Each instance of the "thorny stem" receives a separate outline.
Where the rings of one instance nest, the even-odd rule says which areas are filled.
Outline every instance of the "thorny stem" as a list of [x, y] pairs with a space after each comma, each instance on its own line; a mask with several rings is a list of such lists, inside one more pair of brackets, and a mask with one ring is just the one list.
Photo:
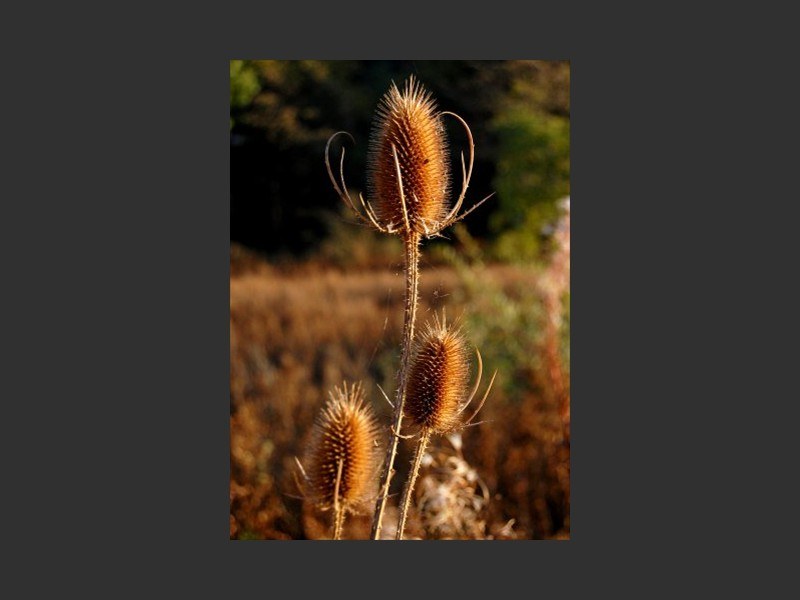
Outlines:
[[344, 511], [339, 501], [339, 492], [343, 465], [343, 461], [341, 458], [338, 463], [338, 468], [334, 494], [334, 533], [333, 540], [340, 540], [344, 519]]
[[[407, 381], [407, 375], [413, 339], [418, 297], [419, 270], [418, 272], [420, 234], [411, 230], [405, 240], [405, 275], [406, 279], [405, 300], [405, 310], [401, 356], [401, 365], [398, 377], [398, 386], [393, 416], [394, 432], [399, 434], [402, 423]], [[399, 439], [399, 435], [391, 435], [391, 441], [388, 447], [383, 467], [381, 478], [382, 483], [376, 504], [372, 527], [371, 536], [373, 540], [380, 540], [382, 521], [392, 478], [395, 473], [394, 465]]]
[[422, 459], [428, 444], [431, 434], [431, 429], [423, 426], [412, 466], [412, 469], [406, 484], [401, 502], [401, 510], [396, 535], [396, 540], [402, 540], [408, 511], [413, 490], [418, 474]]

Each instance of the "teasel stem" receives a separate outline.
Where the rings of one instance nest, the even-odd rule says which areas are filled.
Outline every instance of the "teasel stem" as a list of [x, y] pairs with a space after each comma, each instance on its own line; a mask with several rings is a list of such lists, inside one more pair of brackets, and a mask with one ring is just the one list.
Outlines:
[[335, 485], [334, 496], [334, 533], [333, 540], [340, 540], [342, 531], [345, 513], [339, 499], [339, 492], [343, 466], [343, 459], [339, 459], [338, 464], [337, 476]]
[[431, 433], [431, 429], [427, 427], [423, 427], [420, 433], [420, 438], [417, 447], [412, 465], [412, 469], [406, 484], [401, 502], [401, 509], [396, 534], [396, 540], [402, 540], [409, 507], [413, 491], [423, 457], [430, 439]]
[[409, 365], [413, 342], [418, 299], [420, 234], [409, 229], [404, 239], [405, 245], [405, 276], [406, 280], [404, 325], [398, 386], [393, 416], [393, 429], [385, 460], [381, 477], [381, 483], [373, 520], [371, 538], [379, 541], [382, 527], [382, 522], [388, 497], [391, 481], [395, 473], [394, 464], [400, 437], [399, 433], [401, 429], [408, 377]]

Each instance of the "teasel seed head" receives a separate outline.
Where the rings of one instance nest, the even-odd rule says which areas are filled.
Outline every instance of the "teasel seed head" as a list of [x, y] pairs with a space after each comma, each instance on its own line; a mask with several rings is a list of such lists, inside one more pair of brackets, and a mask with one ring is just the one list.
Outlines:
[[[381, 224], [400, 226], [405, 221], [404, 204], [411, 228], [419, 233], [429, 231], [444, 218], [447, 212], [447, 199], [450, 183], [448, 146], [442, 118], [430, 93], [412, 76], [406, 82], [401, 92], [394, 83], [380, 101], [373, 125], [368, 154], [368, 197], [374, 206], [377, 219]], [[398, 170], [402, 185], [402, 197], [398, 177]]]
[[440, 434], [456, 430], [461, 424], [460, 415], [467, 401], [470, 365], [468, 344], [460, 329], [454, 326], [448, 326], [444, 318], [440, 321], [435, 314], [433, 322], [428, 322], [416, 345], [415, 352], [411, 362], [406, 392], [405, 412], [412, 422]]
[[[466, 211], [459, 213], [471, 178], [474, 162], [474, 142], [469, 126], [460, 116], [448, 111], [439, 112], [431, 95], [412, 75], [405, 83], [402, 91], [393, 83], [378, 105], [372, 129], [368, 151], [367, 190], [369, 199], [359, 195], [361, 209], [357, 207], [348, 190], [344, 175], [345, 150], [343, 146], [339, 163], [338, 175], [334, 175], [329, 156], [331, 142], [342, 133], [354, 140], [351, 134], [343, 131], [336, 132], [328, 140], [325, 150], [325, 165], [333, 187], [345, 205], [352, 210], [360, 221], [383, 233], [397, 234], [407, 240], [436, 236], [444, 229], [464, 218], [494, 194], [491, 194]], [[458, 120], [465, 130], [468, 141], [468, 162], [461, 152], [461, 192], [451, 205], [448, 199], [451, 184], [448, 144], [443, 122], [443, 116], [450, 116]]]
[[377, 475], [376, 471], [380, 460], [380, 448], [377, 424], [371, 406], [365, 402], [363, 390], [359, 382], [349, 387], [344, 383], [342, 389], [335, 387], [315, 423], [308, 454], [307, 497], [325, 511], [336, 505], [337, 477], [338, 481], [338, 503], [346, 512], [357, 513], [364, 504], [374, 498]]

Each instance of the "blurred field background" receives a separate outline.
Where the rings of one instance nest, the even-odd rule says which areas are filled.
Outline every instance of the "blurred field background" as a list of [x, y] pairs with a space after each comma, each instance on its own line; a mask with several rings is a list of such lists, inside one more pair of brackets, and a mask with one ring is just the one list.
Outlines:
[[[461, 320], [469, 340], [480, 349], [488, 375], [497, 368], [497, 382], [478, 420], [483, 421], [451, 439], [436, 439], [417, 490], [417, 511], [409, 518], [408, 535], [421, 538], [566, 539], [570, 536], [569, 341], [569, 203], [570, 69], [567, 61], [230, 61], [231, 102], [230, 457], [230, 539], [322, 539], [330, 536], [329, 516], [303, 504], [294, 481], [295, 456], [302, 459], [314, 419], [333, 385], [361, 380], [382, 423], [388, 423], [390, 409], [376, 386], [393, 396], [399, 362], [403, 304], [402, 248], [398, 240], [358, 225], [333, 192], [323, 164], [324, 144], [333, 132], [346, 129], [357, 141], [346, 146], [345, 174], [352, 193], [363, 190], [367, 145], [374, 108], [393, 80], [399, 85], [412, 73], [434, 94], [440, 109], [456, 112], [470, 124], [476, 145], [475, 167], [465, 207], [493, 192], [497, 194], [441, 239], [423, 242], [419, 326], [435, 310]], [[403, 441], [391, 492], [399, 495], [411, 457], [410, 443]], [[371, 514], [346, 520], [344, 538], [368, 538]], [[447, 124], [457, 181], [457, 158], [467, 139], [454, 122]], [[460, 522], [444, 512], [438, 494], [444, 490], [462, 506]]]

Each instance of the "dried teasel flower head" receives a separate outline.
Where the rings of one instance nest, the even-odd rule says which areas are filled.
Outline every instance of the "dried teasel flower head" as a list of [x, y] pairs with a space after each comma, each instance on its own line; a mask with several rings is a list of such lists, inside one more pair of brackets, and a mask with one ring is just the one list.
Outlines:
[[494, 380], [494, 376], [477, 408], [469, 419], [464, 420], [461, 415], [474, 398], [481, 380], [482, 364], [480, 353], [476, 350], [478, 361], [478, 372], [472, 392], [468, 391], [470, 365], [468, 344], [460, 328], [455, 325], [448, 326], [444, 316], [440, 319], [434, 314], [434, 319], [426, 324], [426, 328], [417, 342], [414, 355], [410, 365], [404, 410], [413, 423], [434, 433], [446, 434], [470, 424], [482, 407]]
[[338, 504], [345, 512], [357, 513], [364, 504], [374, 498], [378, 464], [380, 459], [380, 445], [378, 441], [378, 429], [372, 409], [365, 401], [362, 387], [359, 383], [349, 386], [345, 382], [342, 389], [335, 387], [315, 423], [308, 454], [308, 471], [303, 473], [306, 484], [306, 497], [324, 511]]
[[[328, 141], [325, 152], [325, 161], [329, 176], [335, 189], [345, 204], [355, 212], [359, 219], [384, 233], [395, 233], [407, 239], [413, 236], [436, 236], [445, 228], [460, 220], [485, 201], [488, 197], [458, 216], [471, 177], [474, 160], [474, 144], [470, 129], [462, 118], [450, 112], [439, 112], [431, 95], [412, 75], [404, 84], [402, 91], [393, 83], [378, 105], [369, 144], [367, 181], [368, 201], [359, 195], [361, 210], [357, 209], [348, 192], [343, 173], [344, 148], [340, 160], [339, 181], [334, 177], [329, 160], [329, 150], [332, 139], [343, 132], [337, 132]], [[461, 123], [467, 133], [469, 145], [469, 164], [468, 169], [461, 152], [462, 180], [461, 193], [453, 205], [449, 206], [450, 174], [448, 146], [443, 121], [445, 115], [453, 116]]]
[[375, 209], [375, 214], [379, 223], [400, 225], [407, 216], [411, 228], [422, 234], [430, 230], [445, 217], [450, 180], [448, 147], [442, 116], [438, 113], [432, 96], [413, 77], [406, 81], [402, 94], [394, 83], [382, 99], [377, 109], [369, 146], [368, 163], [368, 195]]

